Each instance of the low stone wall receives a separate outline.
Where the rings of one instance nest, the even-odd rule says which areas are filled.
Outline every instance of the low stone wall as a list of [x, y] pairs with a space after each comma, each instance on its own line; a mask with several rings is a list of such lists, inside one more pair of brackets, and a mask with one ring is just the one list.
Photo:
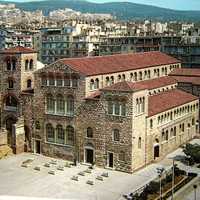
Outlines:
[[3, 131], [1, 128], [0, 133], [0, 146], [3, 145], [7, 145], [7, 131], [3, 129]]

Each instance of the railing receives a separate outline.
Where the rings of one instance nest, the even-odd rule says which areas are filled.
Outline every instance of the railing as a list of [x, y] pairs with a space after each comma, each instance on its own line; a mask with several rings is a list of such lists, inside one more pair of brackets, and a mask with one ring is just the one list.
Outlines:
[[4, 110], [9, 111], [16, 112], [17, 111], [17, 107], [11, 106], [6, 106], [5, 105]]

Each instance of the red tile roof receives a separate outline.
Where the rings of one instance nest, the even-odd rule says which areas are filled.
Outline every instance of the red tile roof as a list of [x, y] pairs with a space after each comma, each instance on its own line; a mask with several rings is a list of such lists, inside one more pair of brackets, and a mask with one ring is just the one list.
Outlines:
[[142, 81], [138, 82], [135, 83], [134, 88], [143, 89], [150, 89], [148, 90], [164, 87], [170, 85], [176, 84], [177, 82], [173, 77], [165, 76], [162, 77], [149, 80]]
[[3, 50], [0, 51], [1, 54], [9, 54], [24, 53], [37, 53], [37, 51], [33, 49], [25, 47], [18, 46], [16, 47], [15, 47]]
[[58, 61], [61, 62], [75, 70], [87, 76], [97, 75], [104, 74], [119, 72], [123, 72], [124, 71], [140, 69], [157, 66], [171, 64], [180, 63], [180, 61], [172, 57], [160, 52], [154, 51], [150, 52], [139, 53], [125, 54], [120, 54], [105, 56], [86, 57], [82, 58], [76, 58], [62, 59]]
[[178, 89], [174, 89], [164, 92], [160, 93], [156, 95], [150, 96], [148, 98], [148, 104], [149, 102], [148, 109], [148, 115], [149, 117], [157, 114], [182, 105], [193, 101], [198, 99], [199, 98], [195, 96]]
[[101, 90], [120, 91], [134, 91], [147, 89], [149, 90], [157, 88], [164, 87], [170, 85], [176, 84], [178, 82], [172, 77], [166, 76], [158, 78], [149, 80], [148, 80], [136, 82], [137, 83], [132, 82], [128, 82], [124, 81], [125, 82], [119, 82], [110, 86], [104, 88]]
[[200, 69], [194, 68], [178, 68], [174, 70], [168, 75], [177, 76], [192, 76], [196, 77], [196, 76], [200, 77]]

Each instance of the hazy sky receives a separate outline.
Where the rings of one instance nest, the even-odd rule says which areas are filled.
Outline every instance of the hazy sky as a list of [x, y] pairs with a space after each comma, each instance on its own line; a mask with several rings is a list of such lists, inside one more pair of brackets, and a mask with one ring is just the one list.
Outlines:
[[[150, 5], [154, 5], [162, 7], [175, 9], [182, 10], [200, 10], [200, 0], [87, 0], [90, 1], [100, 3], [105, 2], [122, 1], [128, 1], [137, 3], [141, 3]], [[31, 1], [39, 1], [37, 0], [9, 0], [12, 1], [24, 1], [22, 2]]]

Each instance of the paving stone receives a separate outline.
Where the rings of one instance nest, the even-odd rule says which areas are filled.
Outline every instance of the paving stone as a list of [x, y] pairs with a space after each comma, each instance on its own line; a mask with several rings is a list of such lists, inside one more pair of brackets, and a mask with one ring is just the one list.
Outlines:
[[106, 177], [106, 178], [109, 177], [108, 172], [104, 172], [104, 174], [103, 172], [101, 176]]
[[58, 165], [57, 170], [64, 171], [64, 167], [63, 166], [59, 166]]
[[103, 181], [103, 177], [101, 176], [97, 176], [96, 179], [102, 181]]
[[94, 181], [88, 180], [86, 183], [90, 185], [94, 185]]
[[44, 167], [48, 167], [49, 169], [50, 165], [49, 163], [45, 163], [44, 166]]
[[55, 175], [55, 171], [53, 170], [52, 170], [48, 172], [48, 174]]
[[71, 179], [75, 181], [78, 181], [78, 176], [73, 176]]
[[39, 171], [42, 169], [38, 166], [37, 166], [33, 168], [35, 169], [33, 170]]
[[85, 176], [85, 172], [79, 172], [78, 175], [83, 176]]

